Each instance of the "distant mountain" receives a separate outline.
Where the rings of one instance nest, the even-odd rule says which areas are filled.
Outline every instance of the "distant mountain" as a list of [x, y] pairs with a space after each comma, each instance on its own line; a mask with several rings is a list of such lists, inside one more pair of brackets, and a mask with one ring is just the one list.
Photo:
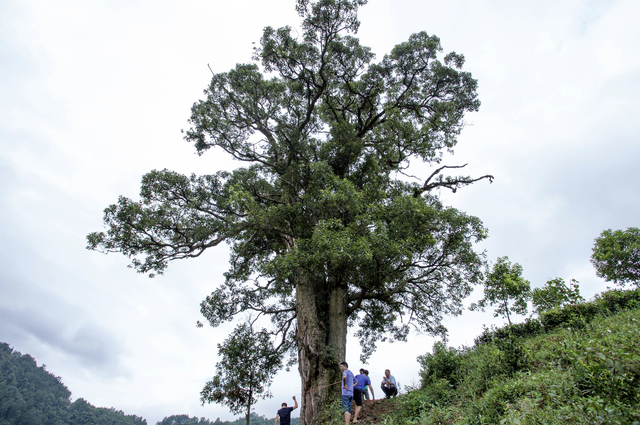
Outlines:
[[[204, 418], [193, 417], [193, 419], [186, 415], [175, 415], [166, 417], [161, 421], [156, 423], [156, 425], [246, 425], [246, 416], [233, 421], [221, 421], [218, 417], [215, 422]], [[263, 417], [263, 416], [252, 413], [250, 417], [250, 425], [273, 425], [275, 416], [272, 418]], [[291, 418], [291, 425], [299, 425], [299, 418]]]
[[0, 425], [147, 425], [146, 419], [133, 415], [127, 415], [113, 408], [97, 408], [81, 398], [72, 403], [70, 399], [71, 393], [61, 380], [46, 370], [44, 365], [39, 368], [34, 358], [27, 354], [24, 355], [14, 350], [6, 343], [0, 343]]

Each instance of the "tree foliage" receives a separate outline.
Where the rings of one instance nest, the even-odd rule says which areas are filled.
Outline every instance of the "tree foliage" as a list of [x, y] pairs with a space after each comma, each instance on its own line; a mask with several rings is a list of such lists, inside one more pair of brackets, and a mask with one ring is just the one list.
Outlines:
[[[193, 144], [200, 155], [211, 149], [224, 152], [245, 165], [230, 172], [220, 171], [205, 176], [186, 176], [168, 170], [152, 171], [143, 177], [139, 202], [123, 197], [105, 210], [104, 221], [108, 230], [88, 235], [88, 248], [104, 252], [120, 252], [132, 258], [131, 266], [143, 273], [164, 273], [169, 261], [200, 256], [206, 250], [226, 241], [231, 247], [230, 268], [223, 283], [202, 303], [201, 311], [213, 327], [247, 311], [270, 317], [276, 350], [298, 358], [303, 391], [339, 380], [338, 363], [345, 357], [347, 327], [354, 326], [366, 359], [385, 338], [405, 340], [411, 325], [430, 333], [441, 333], [443, 315], [461, 313], [462, 301], [482, 276], [483, 256], [473, 251], [473, 244], [487, 236], [480, 219], [441, 204], [438, 188], [455, 190], [491, 176], [448, 176], [446, 171], [464, 167], [439, 165], [444, 151], [452, 152], [464, 123], [464, 114], [478, 109], [477, 82], [463, 68], [464, 56], [452, 52], [443, 56], [439, 38], [421, 31], [376, 62], [375, 55], [354, 36], [358, 28], [357, 10], [366, 0], [298, 0], [296, 8], [302, 19], [302, 36], [295, 37], [291, 27], [265, 28], [252, 64], [238, 64], [234, 69], [214, 75], [202, 101], [195, 102], [185, 139]], [[303, 404], [303, 423], [308, 423], [325, 401], [329, 390], [313, 392]], [[430, 175], [417, 178], [406, 173], [412, 160], [421, 160], [434, 168]]]
[[188, 415], [182, 414], [180, 415], [172, 415], [164, 418], [156, 423], [156, 425], [221, 425], [223, 424], [228, 425], [230, 422], [222, 422], [218, 417], [215, 421], [211, 421], [208, 419], [203, 417], [199, 418], [197, 416], [191, 417]]
[[233, 413], [246, 412], [246, 423], [249, 425], [251, 406], [255, 404], [258, 399], [272, 396], [268, 391], [273, 376], [281, 366], [281, 358], [272, 343], [269, 333], [265, 331], [259, 332], [254, 331], [250, 322], [239, 325], [223, 344], [217, 344], [221, 361], [216, 364], [216, 373], [212, 380], [207, 383], [201, 393], [201, 403], [212, 402], [227, 405]]
[[556, 278], [546, 282], [545, 286], [541, 288], [535, 288], [532, 292], [532, 303], [535, 312], [539, 314], [550, 309], [562, 307], [567, 304], [574, 304], [585, 300], [579, 293], [579, 282], [574, 279], [570, 279], [568, 286], [562, 278]]
[[487, 306], [495, 306], [494, 317], [502, 316], [506, 318], [509, 324], [511, 324], [510, 316], [514, 314], [519, 314], [523, 315], [527, 313], [527, 303], [531, 296], [530, 282], [526, 280], [522, 277], [522, 267], [519, 263], [512, 264], [509, 260], [507, 256], [499, 257], [491, 269], [487, 271], [484, 283], [484, 297], [477, 303], [472, 304], [470, 310], [480, 310], [484, 311]]
[[[205, 418], [191, 417], [187, 415], [174, 415], [163, 418], [163, 420], [156, 423], [156, 425], [245, 425], [245, 418], [241, 418], [233, 421], [223, 421], [218, 418], [214, 421], [211, 421]], [[269, 418], [253, 413], [250, 416], [250, 425], [272, 425], [274, 421], [274, 418]], [[299, 418], [291, 418], [291, 425], [299, 425]]]
[[613, 231], [610, 229], [603, 231], [599, 237], [595, 239], [591, 261], [596, 270], [598, 276], [623, 287], [628, 283], [634, 284], [640, 288], [640, 229], [633, 227], [629, 227], [626, 231], [620, 230]]

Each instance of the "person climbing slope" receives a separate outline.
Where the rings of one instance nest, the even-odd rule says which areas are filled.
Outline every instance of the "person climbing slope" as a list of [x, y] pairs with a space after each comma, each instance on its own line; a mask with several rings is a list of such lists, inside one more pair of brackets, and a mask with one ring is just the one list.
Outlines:
[[[360, 373], [355, 376], [356, 383], [353, 390], [353, 397], [356, 404], [356, 408], [353, 423], [356, 424], [358, 423], [358, 417], [360, 412], [362, 408], [362, 392], [365, 386], [370, 386], [371, 382], [368, 376], [364, 373], [365, 371], [364, 369], [360, 369]], [[375, 396], [372, 388], [371, 387], [372, 397], [373, 401], [375, 401]]]

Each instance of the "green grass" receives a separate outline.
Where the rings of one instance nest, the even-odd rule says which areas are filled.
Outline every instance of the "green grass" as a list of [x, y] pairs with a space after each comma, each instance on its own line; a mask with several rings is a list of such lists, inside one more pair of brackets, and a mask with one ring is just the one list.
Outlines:
[[604, 310], [586, 320], [569, 320], [573, 327], [555, 329], [529, 337], [504, 334], [499, 339], [458, 350], [436, 343], [433, 352], [419, 358], [422, 368], [422, 387], [397, 399], [398, 411], [381, 422], [386, 425], [469, 424], [640, 424], [640, 310], [634, 305], [614, 313]]

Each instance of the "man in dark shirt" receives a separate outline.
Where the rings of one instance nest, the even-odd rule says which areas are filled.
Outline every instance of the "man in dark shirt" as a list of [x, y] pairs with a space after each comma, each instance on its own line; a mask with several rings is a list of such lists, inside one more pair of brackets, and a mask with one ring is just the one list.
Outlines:
[[298, 407], [298, 403], [295, 396], [292, 397], [295, 403], [295, 407], [287, 407], [287, 403], [282, 403], [281, 407], [278, 411], [275, 420], [275, 425], [278, 425], [278, 421], [280, 418], [280, 425], [290, 425], [290, 413]]
[[[353, 397], [356, 404], [356, 408], [354, 417], [352, 423], [357, 424], [359, 414], [362, 408], [362, 398], [363, 390], [366, 385], [371, 386], [371, 382], [369, 378], [365, 373], [365, 369], [360, 369], [359, 374], [355, 376], [356, 383], [354, 384], [353, 393]], [[372, 396], [375, 402], [375, 397], [374, 393], [373, 388], [371, 388]]]

